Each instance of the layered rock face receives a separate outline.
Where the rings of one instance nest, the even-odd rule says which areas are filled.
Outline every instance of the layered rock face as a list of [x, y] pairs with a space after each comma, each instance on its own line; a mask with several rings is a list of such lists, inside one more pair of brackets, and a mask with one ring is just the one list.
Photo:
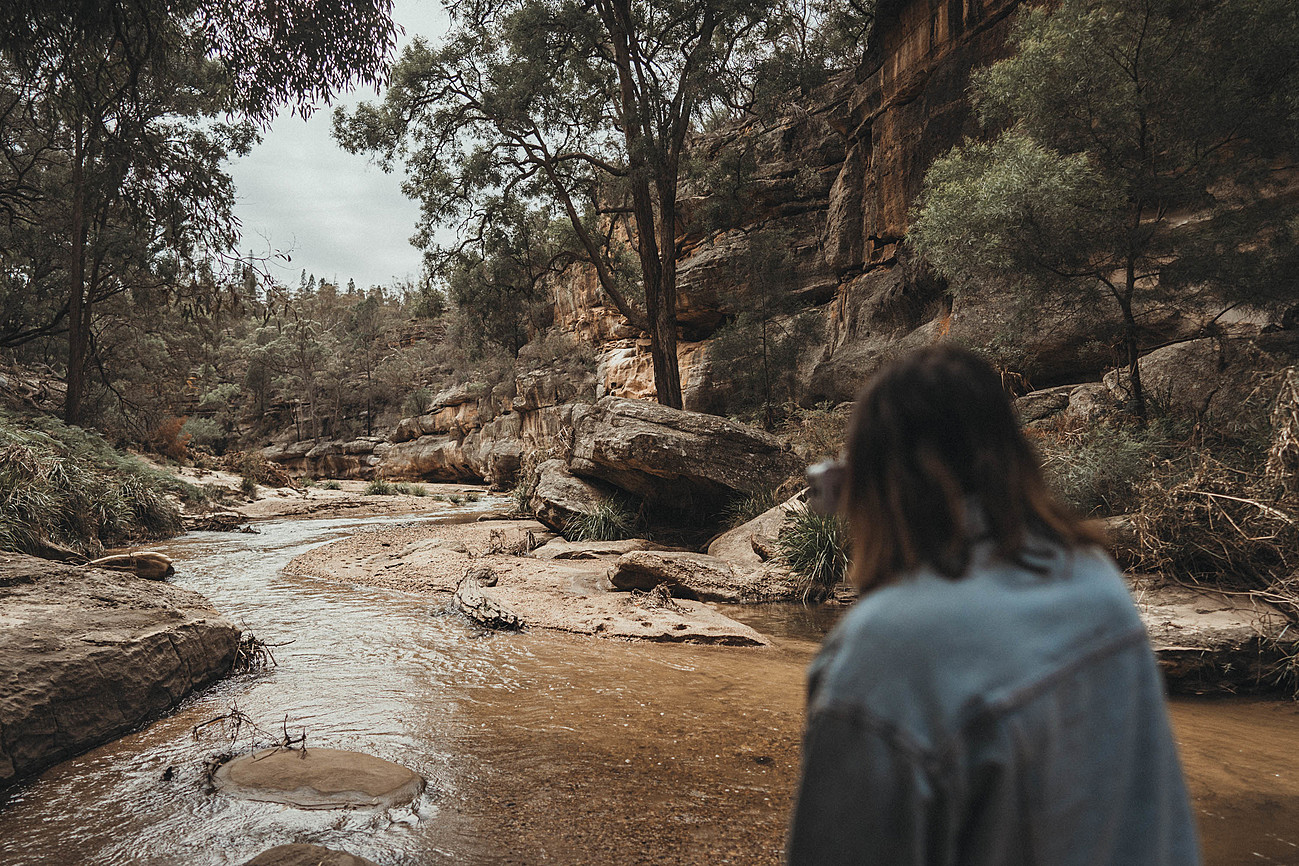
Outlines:
[[[1022, 0], [881, 0], [869, 52], [859, 67], [827, 86], [813, 109], [764, 124], [750, 124], [697, 147], [710, 159], [724, 146], [749, 151], [756, 167], [748, 185], [749, 202], [730, 230], [711, 231], [691, 216], [701, 211], [710, 191], [701, 189], [684, 199], [683, 257], [678, 261], [679, 318], [683, 340], [679, 352], [686, 408], [710, 410], [726, 390], [729, 371], [709, 355], [710, 338], [719, 324], [745, 307], [753, 260], [763, 245], [778, 243], [788, 261], [788, 284], [781, 289], [816, 318], [820, 335], [802, 356], [796, 397], [806, 406], [824, 400], [848, 400], [872, 370], [905, 348], [951, 333], [984, 342], [1005, 327], [1012, 299], [996, 298], [953, 310], [945, 296], [945, 284], [908, 263], [900, 244], [929, 163], [977, 129], [967, 95], [970, 71], [1004, 57], [1011, 19]], [[575, 267], [553, 288], [557, 324], [600, 349], [599, 394], [640, 398], [654, 395], [648, 347], [601, 295], [592, 274]], [[1061, 320], [1039, 328], [1026, 352], [1043, 372], [1054, 376], [1096, 359], [1084, 357], [1090, 323]]]
[[176, 705], [190, 693], [229, 672], [241, 633], [197, 593], [167, 584], [147, 581], [130, 574], [73, 566], [16, 554], [0, 554], [0, 725], [0, 788], [120, 735]]

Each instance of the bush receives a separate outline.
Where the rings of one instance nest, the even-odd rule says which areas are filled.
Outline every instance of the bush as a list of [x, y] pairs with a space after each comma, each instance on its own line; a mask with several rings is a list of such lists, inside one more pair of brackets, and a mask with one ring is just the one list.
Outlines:
[[341, 484], [336, 480], [329, 479], [320, 484], [321, 489], [332, 490], [341, 490]]
[[1111, 515], [1123, 513], [1135, 506], [1136, 492], [1147, 480], [1169, 445], [1169, 436], [1165, 427], [1153, 422], [1143, 429], [1131, 424], [1106, 423], [1084, 428], [1047, 430], [1036, 434], [1048, 482], [1062, 499], [1083, 515]]
[[149, 445], [156, 453], [178, 461], [185, 460], [188, 454], [187, 448], [191, 435], [182, 432], [188, 418], [180, 417], [172, 417], [163, 420], [149, 435]]
[[363, 491], [364, 495], [393, 495], [396, 491], [395, 486], [383, 478], [376, 478], [367, 484]]
[[804, 600], [820, 600], [829, 595], [844, 577], [847, 569], [849, 544], [845, 525], [839, 517], [832, 515], [820, 515], [804, 508], [791, 513], [786, 519], [777, 538], [777, 545], [780, 555], [798, 578], [800, 592]]
[[198, 489], [156, 472], [113, 449], [97, 434], [47, 418], [23, 418], [0, 412], [0, 549], [33, 553], [49, 542], [86, 553], [98, 552], [103, 545], [176, 535], [181, 529], [180, 513], [167, 494], [199, 495]]
[[406, 396], [401, 405], [401, 412], [404, 417], [411, 417], [425, 414], [432, 405], [433, 394], [426, 388], [420, 387]]
[[808, 463], [814, 463], [823, 459], [838, 457], [844, 447], [852, 404], [848, 403], [835, 404], [823, 403], [814, 408], [806, 409], [791, 405], [787, 407], [788, 412], [778, 431], [790, 444], [794, 451]]
[[644, 534], [638, 526], [639, 522], [635, 513], [626, 501], [617, 497], [601, 501], [592, 513], [575, 515], [566, 521], [563, 534], [570, 541], [606, 541], [619, 540], [637, 537]]
[[295, 486], [296, 482], [283, 468], [268, 461], [260, 452], [249, 451], [247, 452], [233, 452], [226, 455], [225, 462], [230, 470], [249, 480], [254, 484], [278, 488]]
[[507, 493], [511, 503], [511, 513], [518, 515], [532, 516], [534, 513], [531, 506], [531, 496], [536, 482], [530, 485], [522, 480]]
[[219, 450], [225, 445], [227, 434], [220, 424], [210, 418], [194, 416], [185, 420], [181, 430], [181, 434], [187, 442], [188, 447], [197, 446]]

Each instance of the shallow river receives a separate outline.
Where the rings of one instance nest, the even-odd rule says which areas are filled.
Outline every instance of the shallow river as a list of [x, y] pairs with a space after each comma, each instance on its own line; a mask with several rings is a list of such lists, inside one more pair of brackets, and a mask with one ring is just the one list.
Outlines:
[[[483, 635], [424, 597], [281, 574], [284, 563], [307, 548], [382, 521], [353, 518], [262, 523], [258, 535], [195, 533], [161, 547], [178, 561], [176, 582], [206, 595], [226, 615], [276, 646], [274, 670], [228, 679], [147, 728], [60, 765], [12, 792], [0, 810], [0, 864], [237, 864], [278, 843], [309, 840], [388, 864], [493, 863], [777, 863], [797, 765], [803, 671], [828, 623], [826, 614], [785, 605], [740, 609], [735, 614], [779, 639], [774, 649], [746, 649], [623, 643], [545, 633]], [[1299, 863], [1299, 711], [1289, 703], [1177, 701], [1173, 709], [1211, 864]], [[247, 727], [234, 744], [213, 725], [196, 739], [193, 728], [236, 707], [266, 731], [306, 731], [306, 744], [367, 751], [412, 767], [429, 779], [429, 790], [410, 808], [388, 811], [306, 811], [209, 794], [204, 781], [204, 760], [251, 745]]]

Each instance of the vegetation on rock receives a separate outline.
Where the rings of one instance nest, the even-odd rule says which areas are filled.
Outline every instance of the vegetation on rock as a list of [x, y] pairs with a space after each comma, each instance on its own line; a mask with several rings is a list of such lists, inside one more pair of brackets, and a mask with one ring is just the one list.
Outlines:
[[1147, 412], [1137, 359], [1142, 347], [1142, 316], [1153, 305], [1205, 310], [1294, 295], [1299, 257], [1299, 204], [1279, 193], [1285, 155], [1299, 147], [1299, 9], [1288, 0], [1227, 0], [1213, 4], [1177, 0], [1068, 0], [1023, 10], [1013, 36], [1014, 55], [973, 75], [974, 100], [985, 130], [1002, 130], [990, 140], [961, 145], [931, 165], [909, 237], [959, 292], [975, 291], [982, 281], [1015, 285], [1034, 303], [1049, 299], [1080, 311], [1099, 303], [1116, 305], [1122, 328], [1112, 337], [1129, 372], [1132, 410], [1143, 419]]

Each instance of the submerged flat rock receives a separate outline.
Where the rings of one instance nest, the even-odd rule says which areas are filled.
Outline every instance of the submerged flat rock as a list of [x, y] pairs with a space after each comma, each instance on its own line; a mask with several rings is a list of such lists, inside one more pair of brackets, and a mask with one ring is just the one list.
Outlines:
[[378, 866], [375, 862], [359, 856], [312, 844], [287, 844], [268, 849], [247, 862], [243, 866]]
[[365, 753], [325, 748], [302, 749], [266, 749], [234, 758], [218, 768], [213, 777], [217, 790], [228, 795], [266, 802], [282, 803], [306, 809], [323, 809], [353, 807], [393, 807], [409, 803], [424, 790], [423, 777], [403, 766]]

